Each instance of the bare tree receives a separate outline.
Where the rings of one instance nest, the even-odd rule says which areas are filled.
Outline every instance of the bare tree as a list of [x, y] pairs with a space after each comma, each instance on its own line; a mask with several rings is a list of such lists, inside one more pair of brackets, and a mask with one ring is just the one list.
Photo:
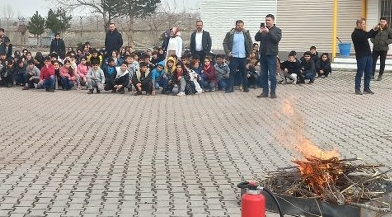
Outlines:
[[[107, 24], [110, 20], [109, 21], [110, 15], [109, 17], [110, 13], [105, 7], [105, 2], [107, 1], [99, 0], [57, 0], [55, 1], [57, 5], [68, 9], [69, 10], [74, 10], [78, 8], [87, 8], [91, 9], [92, 13], [98, 15], [102, 17], [104, 22], [102, 26], [106, 32], [107, 28]], [[47, 1], [54, 2], [51, 0], [45, 0]]]
[[14, 13], [12, 6], [13, 5], [8, 4], [6, 5], [4, 5], [3, 10], [6, 21], [6, 25], [7, 29], [9, 26], [9, 22], [12, 17], [13, 19]]

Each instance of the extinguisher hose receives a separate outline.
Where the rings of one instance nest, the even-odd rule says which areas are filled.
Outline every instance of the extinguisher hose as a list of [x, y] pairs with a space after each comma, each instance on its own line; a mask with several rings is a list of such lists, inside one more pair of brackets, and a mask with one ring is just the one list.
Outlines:
[[277, 199], [269, 189], [263, 187], [263, 190], [269, 194], [273, 199], [276, 204], [279, 211], [279, 213], [280, 217], [284, 217], [279, 201]]

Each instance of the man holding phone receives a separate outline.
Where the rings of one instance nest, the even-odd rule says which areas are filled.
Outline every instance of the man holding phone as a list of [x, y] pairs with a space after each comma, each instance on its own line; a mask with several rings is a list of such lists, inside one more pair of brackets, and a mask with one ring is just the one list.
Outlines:
[[256, 33], [255, 38], [256, 41], [260, 41], [259, 52], [260, 55], [261, 73], [260, 77], [263, 90], [263, 92], [256, 97], [268, 97], [269, 89], [268, 78], [270, 81], [271, 88], [270, 93], [270, 98], [276, 98], [276, 66], [277, 56], [279, 51], [278, 47], [282, 36], [282, 32], [280, 28], [276, 27], [274, 23], [275, 18], [273, 14], [268, 14], [265, 18], [265, 23], [261, 23], [259, 31]]
[[380, 57], [380, 66], [377, 81], [381, 81], [384, 72], [386, 59], [389, 48], [389, 44], [391, 44], [392, 42], [392, 30], [388, 25], [387, 20], [385, 17], [381, 17], [378, 25], [379, 31], [371, 38], [370, 39], [373, 44], [372, 58], [373, 60], [372, 70], [372, 74], [371, 78], [374, 79], [376, 68], [378, 58]]

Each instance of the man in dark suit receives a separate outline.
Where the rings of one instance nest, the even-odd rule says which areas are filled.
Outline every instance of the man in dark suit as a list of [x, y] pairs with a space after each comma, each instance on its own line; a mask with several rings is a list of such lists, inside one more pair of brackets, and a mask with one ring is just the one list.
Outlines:
[[197, 19], [196, 24], [196, 28], [197, 30], [191, 34], [190, 45], [190, 49], [193, 57], [197, 56], [200, 60], [201, 63], [203, 63], [204, 59], [209, 52], [210, 54], [212, 43], [212, 41], [209, 32], [203, 30], [203, 21]]

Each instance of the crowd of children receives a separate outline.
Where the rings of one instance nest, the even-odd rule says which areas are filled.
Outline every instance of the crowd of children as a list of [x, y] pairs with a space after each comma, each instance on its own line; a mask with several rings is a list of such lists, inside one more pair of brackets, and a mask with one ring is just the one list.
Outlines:
[[[18, 85], [23, 86], [23, 91], [32, 88], [41, 88], [51, 92], [57, 89], [68, 91], [74, 89], [79, 90], [86, 89], [88, 94], [97, 93], [104, 91], [123, 94], [134, 90], [134, 95], [142, 95], [144, 91], [146, 95], [155, 95], [159, 89], [161, 94], [171, 94], [180, 96], [225, 90], [229, 80], [230, 71], [228, 61], [224, 55], [208, 55], [203, 59], [191, 54], [190, 51], [185, 51], [179, 60], [175, 54], [166, 57], [163, 49], [158, 47], [142, 52], [136, 52], [127, 46], [119, 51], [113, 51], [109, 57], [105, 57], [96, 49], [91, 48], [87, 41], [80, 49], [68, 51], [65, 57], [59, 57], [56, 53], [52, 53], [45, 57], [38, 51], [34, 58], [26, 48], [21, 52], [15, 51], [12, 57], [7, 57], [4, 52], [0, 52], [0, 76], [1, 85], [8, 87]], [[299, 60], [295, 51], [290, 52], [286, 61], [281, 62], [277, 57], [277, 74], [279, 83], [285, 84], [289, 83], [300, 84], [308, 80], [310, 84], [314, 82], [316, 77], [327, 77], [331, 72], [331, 64], [328, 54], [324, 52], [320, 57], [313, 45]], [[259, 76], [261, 71], [258, 62], [258, 44], [254, 43], [253, 54], [248, 58], [246, 67], [249, 86], [256, 88], [260, 86]], [[235, 79], [235, 84], [241, 90], [242, 78], [239, 74]]]

